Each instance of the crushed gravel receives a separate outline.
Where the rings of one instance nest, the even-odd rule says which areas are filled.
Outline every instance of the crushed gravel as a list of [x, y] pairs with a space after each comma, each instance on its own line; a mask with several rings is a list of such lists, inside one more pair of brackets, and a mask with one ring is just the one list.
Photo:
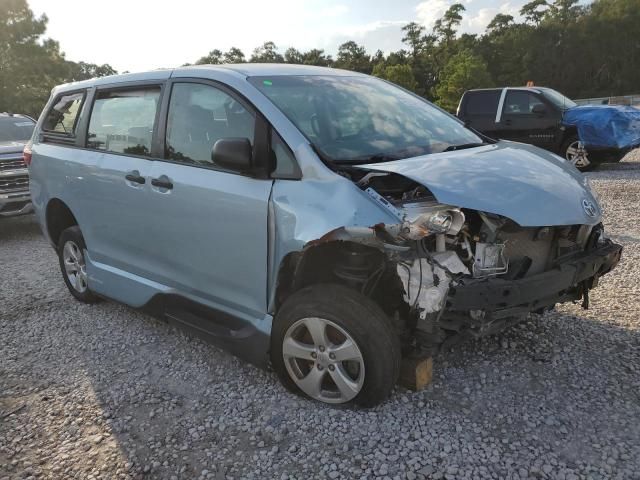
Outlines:
[[577, 305], [565, 305], [544, 316], [538, 316], [500, 335], [461, 346], [436, 358], [434, 383], [420, 394], [397, 388], [390, 400], [375, 409], [332, 408], [286, 393], [273, 374], [251, 366], [160, 321], [110, 301], [89, 307], [73, 300], [64, 287], [53, 251], [41, 236], [32, 216], [0, 221], [0, 478], [46, 478], [277, 479], [342, 478], [429, 479], [489, 478], [522, 479], [640, 479], [640, 153], [619, 164], [608, 165], [589, 175], [606, 212], [605, 223], [611, 237], [625, 245], [622, 262], [593, 292], [591, 310], [585, 311]]

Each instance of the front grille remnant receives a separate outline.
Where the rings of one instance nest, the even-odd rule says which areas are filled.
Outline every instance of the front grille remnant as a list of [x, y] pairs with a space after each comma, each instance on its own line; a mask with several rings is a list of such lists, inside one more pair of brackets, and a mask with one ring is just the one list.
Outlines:
[[27, 168], [22, 157], [12, 158], [4, 160], [0, 159], [0, 172], [4, 172], [9, 171], [23, 169]]
[[23, 191], [27, 191], [29, 188], [29, 180], [28, 175], [18, 175], [11, 177], [0, 177], [0, 193], [11, 193]]
[[0, 194], [11, 194], [29, 191], [29, 180], [27, 167], [23, 160], [22, 156], [14, 156], [7, 158], [0, 157]]

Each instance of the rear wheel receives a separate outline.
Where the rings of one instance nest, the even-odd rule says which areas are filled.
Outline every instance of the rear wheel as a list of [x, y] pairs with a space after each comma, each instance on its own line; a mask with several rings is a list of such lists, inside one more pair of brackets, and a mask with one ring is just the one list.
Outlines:
[[400, 365], [400, 347], [399, 340], [385, 314], [372, 300], [356, 291], [340, 285], [319, 284], [304, 288], [290, 297], [281, 308], [274, 320], [271, 343], [271, 353], [272, 363], [282, 383], [289, 389], [325, 403], [338, 404], [352, 402], [365, 407], [376, 405], [388, 397], [398, 378]]
[[86, 246], [80, 229], [77, 225], [66, 229], [61, 233], [58, 245], [58, 252], [60, 267], [66, 286], [74, 297], [84, 303], [94, 303], [99, 301], [99, 297], [89, 290], [86, 268], [85, 255]]
[[580, 171], [588, 171], [595, 167], [595, 163], [589, 158], [589, 153], [576, 135], [572, 135], [564, 141], [561, 152], [567, 161], [571, 163]]

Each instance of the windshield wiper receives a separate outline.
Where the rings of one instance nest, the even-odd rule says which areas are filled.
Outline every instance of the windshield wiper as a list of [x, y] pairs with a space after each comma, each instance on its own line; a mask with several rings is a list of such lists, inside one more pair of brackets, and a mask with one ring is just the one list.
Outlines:
[[373, 154], [373, 155], [358, 157], [347, 160], [345, 163], [352, 164], [361, 164], [378, 163], [391, 161], [396, 160], [402, 158], [395, 155], [381, 154]]
[[485, 142], [479, 143], [480, 142], [476, 142], [474, 143], [470, 143], [455, 145], [450, 145], [442, 151], [446, 152], [455, 151], [465, 149], [478, 147], [483, 146], [489, 144]]

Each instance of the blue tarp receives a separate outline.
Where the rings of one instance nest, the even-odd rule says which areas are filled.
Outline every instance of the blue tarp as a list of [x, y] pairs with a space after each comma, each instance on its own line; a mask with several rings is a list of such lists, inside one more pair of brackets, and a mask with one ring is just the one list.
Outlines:
[[628, 106], [614, 106], [598, 105], [596, 106], [579, 106], [568, 109], [563, 116], [563, 125], [568, 126], [576, 126], [580, 141], [587, 147], [628, 149], [640, 146], [640, 109]]

